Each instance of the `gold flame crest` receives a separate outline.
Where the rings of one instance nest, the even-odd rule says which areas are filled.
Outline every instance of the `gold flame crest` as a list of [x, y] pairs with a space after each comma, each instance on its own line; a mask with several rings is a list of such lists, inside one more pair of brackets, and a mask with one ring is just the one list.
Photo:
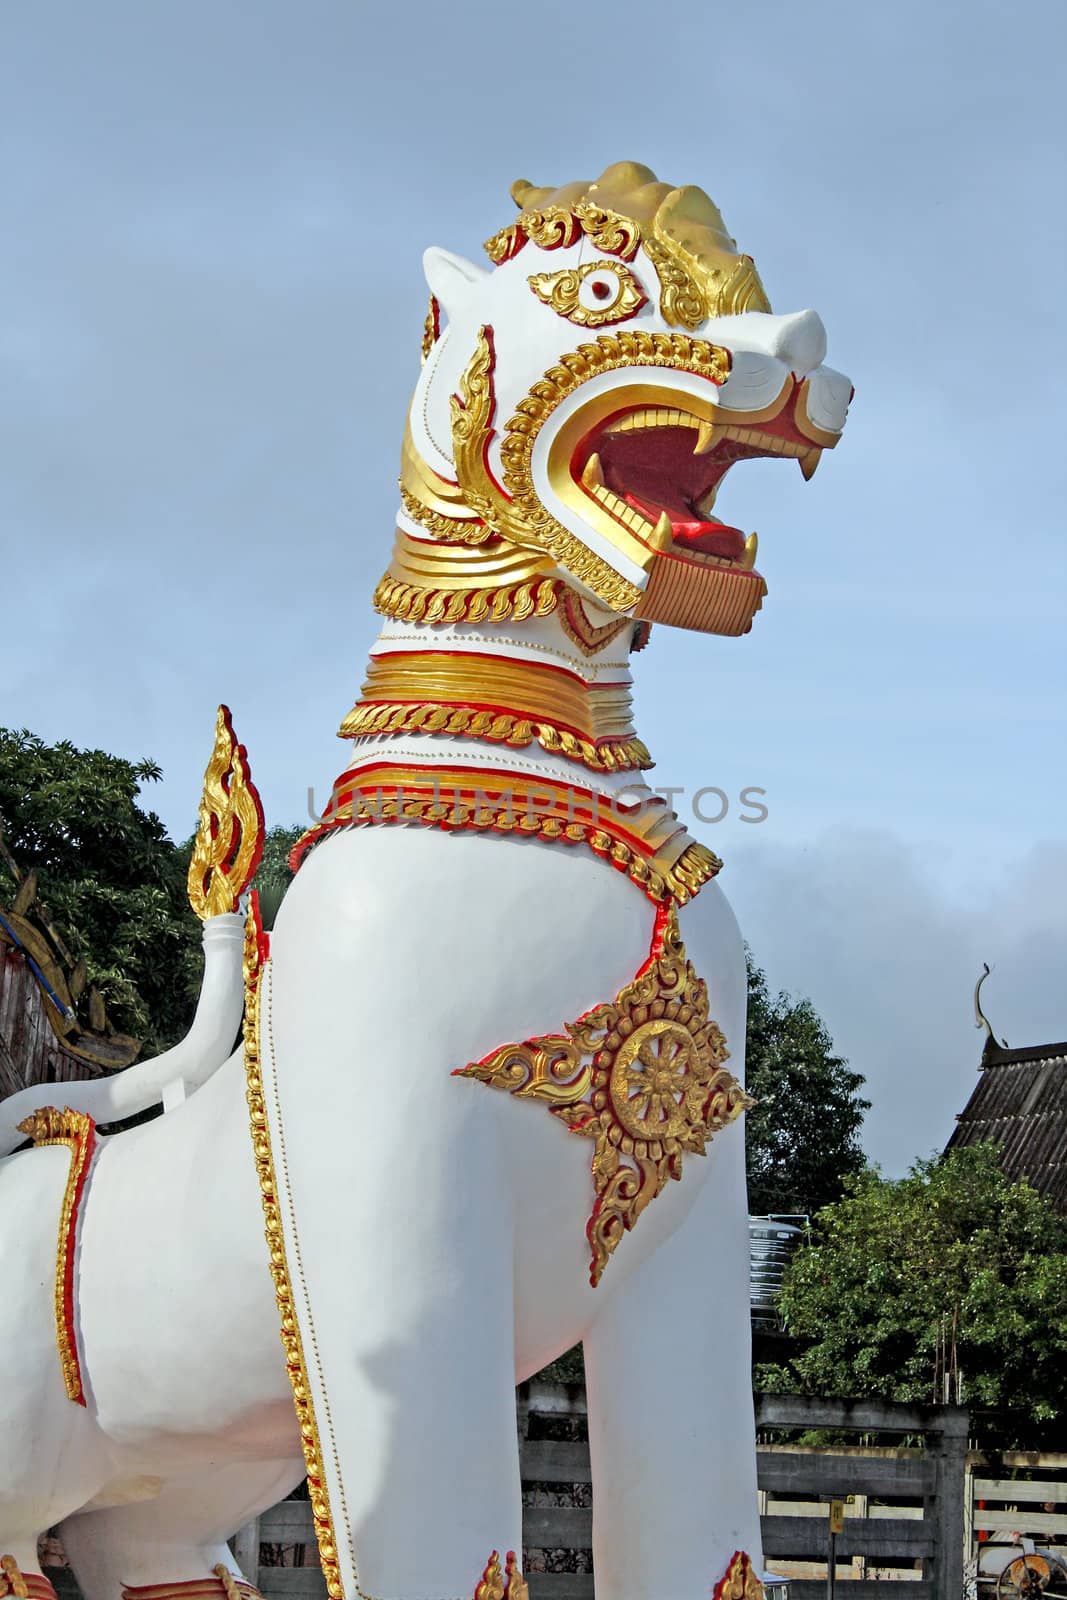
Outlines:
[[188, 895], [193, 911], [202, 919], [235, 911], [261, 860], [264, 838], [264, 821], [260, 797], [251, 777], [245, 747], [239, 743], [234, 732], [229, 707], [220, 704], [217, 715], [214, 748], [205, 773], [198, 825], [188, 876]]

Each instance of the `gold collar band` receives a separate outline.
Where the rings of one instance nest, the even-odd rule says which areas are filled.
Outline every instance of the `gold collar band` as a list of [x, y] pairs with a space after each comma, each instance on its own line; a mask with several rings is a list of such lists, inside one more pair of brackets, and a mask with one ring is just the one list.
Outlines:
[[465, 766], [433, 767], [373, 761], [346, 771], [337, 781], [323, 819], [300, 838], [289, 860], [294, 871], [309, 848], [336, 828], [392, 822], [413, 822], [450, 831], [513, 833], [565, 845], [586, 844], [598, 857], [629, 876], [655, 904], [671, 899], [683, 905], [721, 869], [722, 862], [709, 849], [691, 839], [663, 800], [653, 794], [632, 803], [539, 773], [532, 780], [527, 774]]
[[392, 651], [372, 657], [360, 698], [338, 730], [342, 738], [410, 732], [471, 737], [520, 748], [535, 742], [599, 772], [651, 766], [651, 757], [632, 729], [629, 680], [613, 683], [590, 683], [577, 673], [554, 665], [484, 652], [439, 649]]
[[551, 614], [556, 608], [563, 585], [559, 580], [543, 578], [537, 581], [497, 587], [469, 587], [449, 588], [433, 585], [425, 586], [399, 581], [388, 574], [379, 583], [373, 595], [373, 604], [378, 613], [400, 621], [440, 624], [520, 621]]
[[546, 721], [533, 721], [511, 714], [430, 702], [406, 703], [357, 703], [347, 715], [339, 732], [345, 738], [418, 733], [470, 738], [521, 749], [535, 742], [548, 753], [559, 754], [596, 772], [647, 770], [655, 764], [640, 738], [605, 739], [595, 744], [576, 736], [573, 732]]

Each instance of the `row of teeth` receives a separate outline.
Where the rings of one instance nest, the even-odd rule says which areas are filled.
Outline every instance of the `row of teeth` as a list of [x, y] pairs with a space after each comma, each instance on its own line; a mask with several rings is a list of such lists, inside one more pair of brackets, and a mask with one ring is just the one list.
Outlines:
[[[668, 551], [674, 548], [671, 521], [667, 511], [662, 512], [655, 526], [604, 485], [600, 456], [594, 452], [589, 458], [582, 473], [583, 486], [613, 517], [622, 522], [655, 551]], [[730, 567], [740, 566], [750, 570], [754, 565], [758, 550], [758, 534], [752, 533], [747, 537], [742, 554], [734, 561], [698, 551], [685, 551], [686, 556], [703, 564]]]
[[658, 407], [634, 411], [621, 418], [609, 431], [615, 433], [637, 430], [657, 426], [679, 426], [698, 427], [698, 420], [692, 414], [676, 409]]
[[702, 421], [688, 413], [675, 408], [650, 408], [633, 412], [624, 417], [608, 431], [614, 434], [643, 430], [655, 427], [689, 427], [697, 433], [693, 455], [707, 454], [722, 439], [739, 441], [763, 451], [798, 459], [804, 477], [809, 481], [817, 469], [822, 452], [818, 446], [809, 447], [738, 425], [725, 425]]

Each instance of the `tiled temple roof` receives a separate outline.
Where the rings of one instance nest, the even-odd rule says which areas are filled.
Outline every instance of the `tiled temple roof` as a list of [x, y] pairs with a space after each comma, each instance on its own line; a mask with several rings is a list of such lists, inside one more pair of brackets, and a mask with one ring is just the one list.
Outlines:
[[991, 1141], [999, 1147], [1001, 1169], [1012, 1179], [1024, 1179], [1067, 1215], [1067, 1041], [1010, 1050], [988, 1037], [982, 1059], [979, 1079], [948, 1143], [949, 1150]]

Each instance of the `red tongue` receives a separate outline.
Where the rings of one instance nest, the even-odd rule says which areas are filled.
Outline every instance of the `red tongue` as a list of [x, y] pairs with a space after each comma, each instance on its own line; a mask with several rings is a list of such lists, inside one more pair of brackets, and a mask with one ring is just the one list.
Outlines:
[[[703, 521], [696, 518], [687, 518], [677, 512], [669, 510], [672, 528], [672, 541], [682, 550], [689, 550], [733, 560], [739, 559], [745, 549], [745, 535], [741, 530], [716, 522]], [[625, 500], [644, 517], [656, 517], [649, 506], [630, 494], [626, 494]]]
[[682, 549], [690, 549], [703, 553], [737, 560], [743, 554], [745, 543], [745, 534], [740, 530], [723, 524], [694, 521], [677, 522], [672, 519], [672, 536], [674, 543]]

